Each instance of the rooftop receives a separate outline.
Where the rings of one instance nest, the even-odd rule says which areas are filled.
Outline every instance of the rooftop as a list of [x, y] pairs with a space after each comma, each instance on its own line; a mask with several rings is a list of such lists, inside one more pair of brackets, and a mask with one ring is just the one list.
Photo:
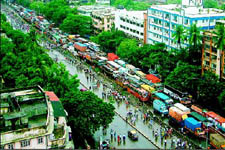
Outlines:
[[116, 12], [119, 16], [123, 16], [130, 19], [139, 20], [144, 20], [144, 13], [147, 13], [147, 11], [128, 11], [125, 9], [121, 10], [117, 10]]
[[182, 11], [184, 11], [186, 16], [194, 17], [193, 16], [193, 15], [201, 17], [202, 16], [206, 17], [209, 16], [215, 16], [220, 15], [225, 16], [225, 11], [223, 10], [212, 8], [205, 8], [193, 6], [183, 6], [182, 8], [182, 5], [174, 4], [169, 4], [167, 5], [152, 5], [151, 8], [160, 10], [176, 14], [180, 14], [182, 9]]
[[44, 93], [42, 89], [38, 86], [37, 87], [33, 87], [16, 89], [5, 90], [0, 91], [1, 95], [1, 108], [5, 109], [4, 113], [3, 110], [0, 115], [0, 132], [4, 132], [16, 130], [26, 128], [31, 128], [45, 125], [47, 118], [47, 107], [46, 98]]
[[110, 6], [96, 5], [90, 5], [86, 6], [87, 5], [78, 7], [78, 11], [82, 11], [91, 12], [98, 10], [103, 10], [103, 11], [107, 9], [111, 10], [115, 10], [116, 8]]

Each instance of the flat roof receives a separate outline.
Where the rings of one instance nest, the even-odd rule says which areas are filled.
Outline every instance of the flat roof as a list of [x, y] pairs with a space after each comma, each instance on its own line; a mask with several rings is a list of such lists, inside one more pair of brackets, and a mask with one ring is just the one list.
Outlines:
[[[192, 17], [190, 18], [197, 17], [201, 17], [218, 16], [224, 16], [225, 18], [225, 12], [222, 10], [214, 8], [200, 8], [192, 6], [188, 7], [183, 7], [182, 9], [182, 5], [174, 4], [170, 4], [166, 5], [152, 5], [150, 8], [159, 10], [172, 13], [175, 14], [180, 15], [180, 11], [182, 10], [185, 11], [185, 16]], [[201, 9], [200, 11], [198, 10]]]

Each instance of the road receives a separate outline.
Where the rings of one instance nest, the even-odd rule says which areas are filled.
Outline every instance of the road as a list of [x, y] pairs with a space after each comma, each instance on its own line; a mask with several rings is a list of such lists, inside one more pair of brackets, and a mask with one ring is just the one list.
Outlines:
[[[153, 135], [153, 130], [155, 131], [160, 130], [160, 126], [158, 123], [154, 122], [154, 124], [153, 128], [149, 128], [148, 123], [147, 124], [143, 122], [143, 117], [142, 119], [143, 113], [139, 111], [139, 116], [137, 119], [134, 127], [139, 131], [139, 141], [137, 142], [132, 142], [131, 140], [127, 139], [127, 141], [125, 145], [122, 144], [118, 145], [115, 141], [111, 143], [112, 146], [118, 148], [143, 148], [156, 149], [156, 148], [157, 147], [153, 145], [155, 144], [162, 149], [166, 148], [170, 149], [171, 143], [171, 139], [176, 139], [177, 141], [177, 137], [173, 134], [171, 138], [167, 139], [167, 148], [163, 143], [162, 145], [161, 141], [159, 137], [157, 141]], [[125, 118], [127, 114], [128, 111], [135, 111], [133, 110], [137, 107], [133, 107], [131, 104], [128, 109], [127, 106], [124, 102], [120, 102], [122, 103], [112, 103], [115, 107], [117, 112], [119, 113], [121, 117], [119, 117], [117, 114], [114, 118], [113, 122], [112, 122], [107, 130], [108, 134], [102, 137], [105, 138], [110, 138], [109, 132], [111, 129], [116, 130], [118, 134], [126, 134], [128, 130], [129, 130], [133, 127], [120, 118], [122, 117]], [[57, 58], [59, 62], [63, 63], [66, 67], [67, 69], [70, 73], [72, 75], [78, 74], [78, 79], [80, 79], [80, 82], [87, 87], [90, 87], [92, 82], [88, 80], [83, 70], [80, 70], [77, 66], [77, 65], [72, 64], [64, 58], [66, 57], [57, 51], [49, 51], [49, 56], [53, 58], [54, 60]], [[103, 88], [102, 84], [100, 84], [100, 87], [96, 89], [91, 88], [93, 92], [101, 98], [102, 98], [102, 94]], [[94, 136], [95, 136], [96, 140], [99, 140], [99, 137], [102, 136], [102, 131], [100, 130], [96, 132]], [[8, 17], [13, 26], [17, 29], [21, 27], [14, 21]], [[98, 80], [103, 80], [101, 81], [107, 82], [100, 76], [98, 76]], [[84, 86], [80, 85], [80, 89]], [[110, 84], [113, 84], [108, 82], [107, 84], [112, 85]], [[108, 98], [104, 100], [108, 101]]]

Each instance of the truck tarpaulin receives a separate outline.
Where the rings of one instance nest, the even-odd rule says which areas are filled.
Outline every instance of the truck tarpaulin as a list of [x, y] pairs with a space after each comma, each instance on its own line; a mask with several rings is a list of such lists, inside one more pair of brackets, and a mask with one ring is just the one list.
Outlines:
[[113, 53], [108, 53], [108, 59], [109, 61], [113, 61], [117, 59], [119, 59], [119, 57]]
[[87, 45], [77, 42], [74, 44], [74, 46], [75, 48], [80, 51], [84, 51], [82, 52], [86, 51], [87, 47]]
[[200, 122], [196, 120], [192, 117], [189, 117], [184, 120], [184, 124], [187, 128], [193, 130], [191, 131], [195, 131], [197, 127], [198, 128], [201, 128], [201, 122]]
[[152, 83], [159, 83], [160, 81], [160, 79], [152, 74], [148, 74], [147, 76], [146, 74], [146, 79], [152, 81]]
[[178, 122], [179, 122], [183, 121], [182, 116], [191, 113], [189, 112], [184, 112], [179, 109], [180, 108], [174, 107], [170, 107], [169, 110], [169, 116], [176, 120]]

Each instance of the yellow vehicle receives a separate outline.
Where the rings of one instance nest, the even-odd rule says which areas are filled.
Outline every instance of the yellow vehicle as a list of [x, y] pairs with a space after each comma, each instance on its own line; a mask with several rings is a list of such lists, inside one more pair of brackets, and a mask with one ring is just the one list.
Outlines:
[[136, 73], [139, 77], [144, 78], [146, 77], [146, 74], [141, 71], [136, 71]]
[[141, 85], [141, 89], [142, 88], [149, 92], [150, 93], [155, 92], [155, 88], [152, 87], [146, 84], [142, 84], [144, 85]]

